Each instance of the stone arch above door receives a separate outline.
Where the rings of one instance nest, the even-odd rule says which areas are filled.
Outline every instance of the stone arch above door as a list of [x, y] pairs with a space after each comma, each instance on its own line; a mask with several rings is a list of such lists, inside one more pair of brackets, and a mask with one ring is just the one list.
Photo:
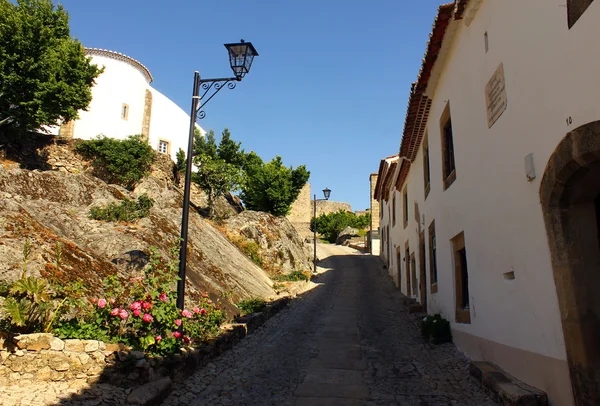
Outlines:
[[600, 405], [600, 238], [599, 234], [600, 170], [600, 120], [582, 126], [568, 133], [559, 144], [548, 161], [540, 187], [540, 197], [548, 239], [566, 349], [574, 397], [576, 405]]

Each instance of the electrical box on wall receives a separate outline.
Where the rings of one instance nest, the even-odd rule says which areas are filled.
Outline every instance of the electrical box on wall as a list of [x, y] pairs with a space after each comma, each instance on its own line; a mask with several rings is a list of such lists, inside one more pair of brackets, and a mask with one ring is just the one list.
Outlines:
[[534, 162], [533, 157], [533, 153], [529, 153], [525, 158], [525, 164], [526, 176], [528, 181], [531, 181], [536, 178]]

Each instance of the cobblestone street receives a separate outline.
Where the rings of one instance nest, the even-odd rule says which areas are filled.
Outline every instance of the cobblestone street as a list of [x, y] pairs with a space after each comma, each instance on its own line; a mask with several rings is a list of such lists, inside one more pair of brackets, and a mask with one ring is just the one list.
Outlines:
[[467, 359], [450, 344], [432, 346], [424, 342], [401, 302], [402, 296], [374, 257], [358, 254], [349, 248], [324, 245], [319, 248], [321, 272], [317, 279], [319, 286], [296, 300], [286, 309], [268, 321], [262, 328], [182, 383], [176, 385], [164, 405], [351, 405], [403, 405], [412, 406], [463, 405], [486, 406], [495, 404], [469, 376]]

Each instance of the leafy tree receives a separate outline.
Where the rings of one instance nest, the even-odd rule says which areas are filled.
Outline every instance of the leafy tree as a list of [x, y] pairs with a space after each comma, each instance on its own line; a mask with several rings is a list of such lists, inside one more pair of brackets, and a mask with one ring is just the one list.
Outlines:
[[77, 110], [86, 108], [92, 99], [91, 88], [102, 69], [90, 63], [80, 42], [70, 36], [69, 16], [62, 6], [54, 6], [51, 0], [18, 0], [16, 5], [8, 0], [0, 0], [0, 140], [14, 134], [37, 130], [43, 125], [55, 125], [58, 120], [69, 121], [77, 118]]
[[[207, 193], [208, 197], [209, 217], [214, 217], [216, 199], [228, 192], [235, 190], [239, 187], [241, 176], [241, 167], [224, 159], [223, 157], [236, 158], [236, 149], [239, 150], [239, 145], [230, 140], [229, 132], [224, 130], [221, 142], [218, 147], [215, 138], [214, 131], [210, 130], [208, 134], [204, 137], [196, 133], [194, 145], [194, 164], [198, 167], [198, 171], [194, 174], [192, 179]], [[222, 142], [225, 137], [226, 139], [225, 143]], [[235, 144], [235, 148], [232, 148], [232, 144]]]
[[268, 212], [277, 216], [284, 216], [288, 214], [293, 203], [297, 198], [302, 188], [311, 174], [303, 164], [295, 169], [285, 167], [282, 162], [282, 158], [278, 156], [266, 164], [253, 152], [247, 155], [244, 168], [245, 172], [242, 188], [241, 197], [247, 209]]
[[[347, 227], [351, 227], [361, 230], [366, 228], [370, 222], [370, 213], [358, 216], [354, 213], [341, 210], [334, 213], [323, 214], [317, 217], [316, 222], [317, 232], [322, 235], [323, 235], [326, 240], [332, 243], [336, 241], [340, 232]], [[315, 223], [314, 218], [311, 224], [311, 231], [314, 231]]]
[[178, 172], [185, 172], [186, 170], [186, 154], [180, 147], [176, 154], [176, 168]]
[[236, 142], [233, 140], [231, 140], [231, 135], [228, 129], [226, 127], [222, 133], [222, 137], [218, 149], [218, 156], [225, 161], [236, 166], [241, 168], [244, 165], [246, 156], [243, 149], [241, 149], [241, 142]]
[[130, 189], [143, 177], [149, 174], [153, 162], [155, 157], [155, 153], [151, 146], [146, 142], [141, 135], [133, 135], [124, 140], [119, 140], [100, 135], [97, 139], [91, 140], [83, 141], [77, 145], [76, 151], [89, 158], [93, 158], [98, 169], [106, 170], [108, 177], [107, 181], [112, 182], [117, 182]]

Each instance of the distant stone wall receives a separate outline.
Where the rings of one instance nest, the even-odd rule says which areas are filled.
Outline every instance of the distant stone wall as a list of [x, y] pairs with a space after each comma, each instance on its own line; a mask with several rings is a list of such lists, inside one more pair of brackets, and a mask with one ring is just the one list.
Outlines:
[[374, 199], [374, 193], [378, 178], [378, 174], [371, 174], [369, 179], [370, 181], [370, 203], [371, 221], [371, 225], [370, 229], [373, 231], [379, 229], [380, 219], [380, 209], [379, 202]]
[[302, 189], [296, 201], [293, 203], [290, 214], [287, 217], [290, 222], [295, 223], [310, 223], [313, 213], [313, 209], [311, 199], [311, 187], [309, 183], [306, 183]]
[[[323, 214], [328, 214], [337, 212], [340, 210], [352, 212], [351, 204], [347, 203], [330, 201], [318, 200], [317, 203], [317, 217]], [[312, 205], [312, 200], [311, 203]]]

